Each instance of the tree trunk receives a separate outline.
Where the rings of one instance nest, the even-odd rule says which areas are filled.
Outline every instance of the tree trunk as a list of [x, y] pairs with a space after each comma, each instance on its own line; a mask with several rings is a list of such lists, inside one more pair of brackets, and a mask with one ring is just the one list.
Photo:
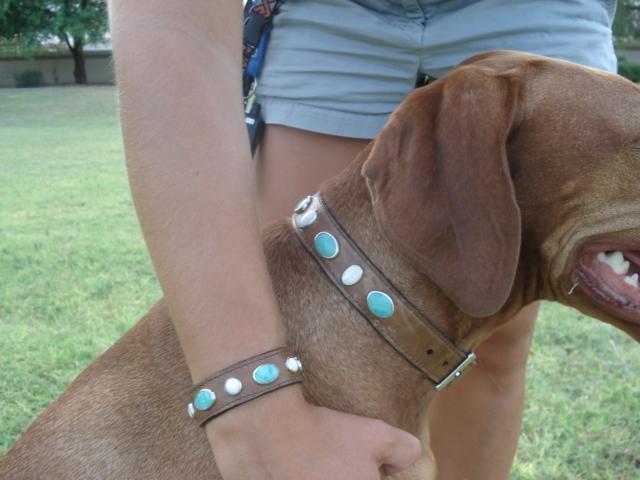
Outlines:
[[73, 56], [74, 62], [74, 76], [76, 84], [88, 84], [85, 63], [84, 53], [83, 48], [83, 39], [81, 38], [74, 37], [74, 47], [71, 51]]

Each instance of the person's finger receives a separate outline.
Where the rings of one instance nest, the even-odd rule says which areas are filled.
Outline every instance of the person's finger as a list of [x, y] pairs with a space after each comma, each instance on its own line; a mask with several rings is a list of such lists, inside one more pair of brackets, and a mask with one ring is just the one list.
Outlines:
[[386, 474], [394, 474], [407, 468], [416, 462], [422, 453], [422, 447], [418, 438], [400, 429], [393, 427], [382, 421], [376, 421], [376, 434], [378, 442], [376, 448], [376, 460]]

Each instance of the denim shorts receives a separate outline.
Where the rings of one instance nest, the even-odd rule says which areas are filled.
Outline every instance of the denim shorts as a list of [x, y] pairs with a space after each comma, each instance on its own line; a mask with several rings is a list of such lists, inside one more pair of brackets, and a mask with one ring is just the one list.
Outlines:
[[274, 20], [274, 26], [257, 90], [266, 123], [283, 125], [326, 134], [357, 138], [373, 138], [395, 108], [414, 87], [418, 76], [426, 74], [436, 78], [443, 76], [462, 60], [477, 53], [501, 49], [518, 50], [559, 58], [610, 71], [616, 71], [616, 60], [612, 43], [611, 25], [615, 8], [614, 0], [286, 0]]

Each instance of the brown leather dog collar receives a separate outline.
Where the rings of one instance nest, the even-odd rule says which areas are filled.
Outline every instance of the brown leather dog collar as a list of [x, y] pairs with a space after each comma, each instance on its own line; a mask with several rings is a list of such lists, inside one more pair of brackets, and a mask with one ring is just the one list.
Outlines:
[[404, 297], [366, 256], [338, 223], [322, 200], [320, 193], [303, 198], [296, 206], [292, 218], [293, 228], [304, 246], [317, 262], [328, 277], [347, 299], [388, 343], [410, 363], [435, 384], [436, 389], [441, 390], [463, 375], [464, 371], [474, 364], [476, 358], [473, 352], [465, 353], [443, 336], [441, 332]]

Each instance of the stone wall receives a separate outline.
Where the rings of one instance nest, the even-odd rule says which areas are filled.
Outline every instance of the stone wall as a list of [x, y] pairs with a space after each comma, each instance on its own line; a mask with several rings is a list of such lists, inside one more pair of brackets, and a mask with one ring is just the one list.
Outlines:
[[[73, 58], [69, 55], [47, 55], [37, 56], [32, 60], [26, 60], [22, 58], [0, 58], [0, 87], [15, 87], [14, 74], [29, 70], [38, 70], [42, 72], [45, 85], [58, 85], [75, 84], [73, 73], [74, 65]], [[87, 72], [87, 79], [89, 84], [115, 84], [112, 57], [110, 51], [90, 51], [85, 53], [85, 64]]]
[[616, 51], [618, 58], [624, 57], [629, 61], [637, 63], [640, 63], [640, 48], [617, 48]]

